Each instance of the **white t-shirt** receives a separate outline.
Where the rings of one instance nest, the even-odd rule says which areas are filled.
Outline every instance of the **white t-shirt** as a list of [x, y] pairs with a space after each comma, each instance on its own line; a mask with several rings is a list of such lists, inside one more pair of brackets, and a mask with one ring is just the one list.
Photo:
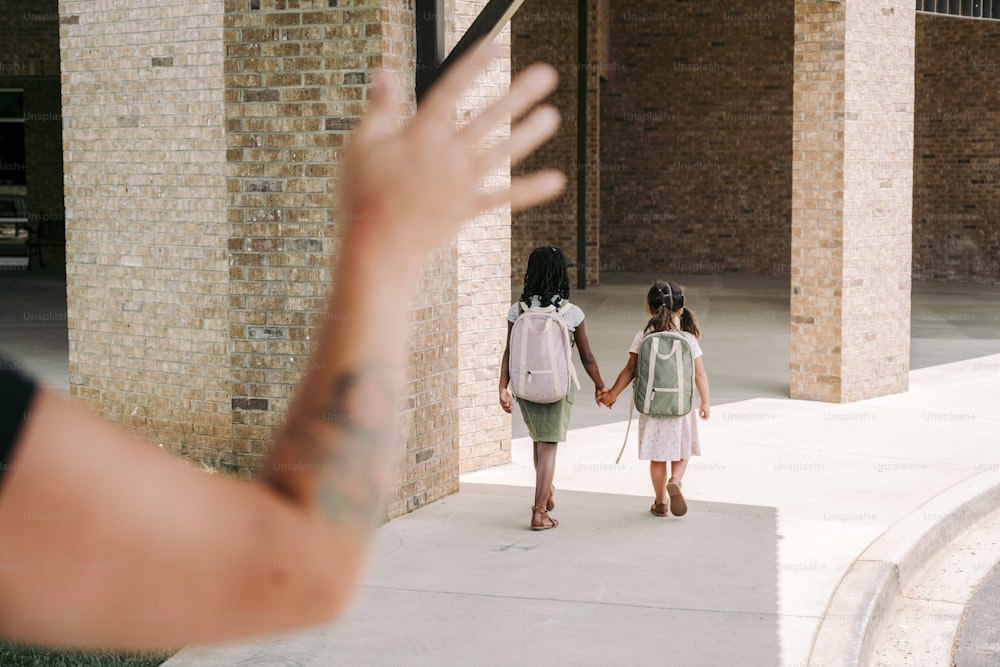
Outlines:
[[[576, 305], [564, 300], [562, 306], [560, 313], [569, 330], [574, 331], [584, 321], [585, 317], [583, 311]], [[507, 318], [509, 322], [514, 323], [522, 311], [519, 302], [515, 302], [509, 310]], [[531, 306], [536, 307], [541, 306], [540, 297], [537, 295], [533, 295]]]

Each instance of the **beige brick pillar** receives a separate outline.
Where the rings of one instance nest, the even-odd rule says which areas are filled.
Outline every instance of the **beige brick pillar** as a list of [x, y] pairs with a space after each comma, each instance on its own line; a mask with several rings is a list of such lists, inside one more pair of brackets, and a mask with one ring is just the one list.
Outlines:
[[[367, 105], [367, 91], [373, 70], [382, 67], [396, 70], [403, 93], [399, 122], [415, 113], [415, 17], [409, 0], [357, 0], [348, 6], [326, 3], [288, 3], [272, 0], [228, 2], [225, 20], [227, 169], [230, 266], [232, 408], [237, 465], [256, 468], [282, 419], [314, 344], [314, 332], [323, 314], [330, 278], [330, 254], [336, 252], [343, 223], [334, 207], [340, 186], [339, 167], [347, 139]], [[398, 486], [389, 501], [388, 513], [395, 516], [458, 490], [457, 339], [457, 284], [454, 246], [434, 253], [421, 274], [408, 314], [412, 333], [399, 433], [405, 444]]]
[[[340, 164], [347, 138], [364, 110], [370, 73], [379, 66], [397, 70], [404, 93], [399, 122], [414, 113], [414, 15], [410, 0], [356, 0], [349, 4], [252, 0], [207, 0], [185, 4], [183, 13], [147, 0], [124, 5], [113, 0], [60, 0], [67, 224], [67, 275], [71, 392], [94, 409], [183, 455], [247, 476], [260, 466], [302, 374], [307, 369], [324, 309], [343, 222], [336, 214]], [[436, 252], [427, 264], [407, 313], [413, 332], [399, 433], [406, 443], [398, 486], [389, 501], [389, 515], [401, 514], [458, 489], [458, 275], [455, 245]], [[483, 261], [507, 267], [510, 258], [501, 251]], [[506, 226], [499, 217], [486, 226], [493, 235]], [[498, 307], [488, 317], [495, 329]]]
[[791, 315], [791, 397], [842, 403], [903, 391], [908, 388], [910, 318], [912, 174], [914, 75], [914, 4], [908, 0], [824, 2], [797, 0], [795, 10], [795, 65], [794, 88]]
[[183, 10], [150, 0], [122, 3], [112, 0], [60, 0], [59, 9], [62, 82], [64, 185], [67, 225], [66, 264], [70, 392], [93, 410], [185, 455], [229, 464], [232, 423], [230, 416], [229, 301], [225, 175], [223, 12], [222, 0], [184, 3]]
[[[458, 346], [451, 354], [458, 367], [458, 416], [460, 463], [463, 472], [510, 461], [511, 419], [500, 409], [497, 392], [499, 369], [506, 333], [505, 317], [510, 305], [510, 209], [505, 208], [478, 216], [467, 224], [459, 234], [457, 243], [458, 317]], [[459, 119], [463, 121], [473, 117], [508, 89], [511, 74], [509, 54], [493, 63], [459, 104]], [[449, 36], [448, 45], [451, 49], [488, 2], [484, 0], [456, 0], [445, 9], [453, 12], [449, 21], [454, 27]], [[507, 188], [510, 181], [510, 167], [506, 165], [487, 178], [486, 185], [491, 188]], [[509, 125], [499, 125], [488, 141], [497, 142], [509, 135]], [[497, 38], [510, 48], [510, 29], [508, 24]]]

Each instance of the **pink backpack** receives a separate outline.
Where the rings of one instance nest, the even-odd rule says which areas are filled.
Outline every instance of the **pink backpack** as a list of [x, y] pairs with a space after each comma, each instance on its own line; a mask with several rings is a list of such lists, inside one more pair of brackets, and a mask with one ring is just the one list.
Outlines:
[[555, 403], [568, 395], [571, 380], [578, 390], [579, 384], [572, 361], [572, 349], [569, 330], [558, 309], [554, 305], [527, 307], [523, 302], [519, 302], [522, 311], [512, 326], [510, 338], [509, 370], [510, 374], [510, 391], [518, 398], [538, 403]]

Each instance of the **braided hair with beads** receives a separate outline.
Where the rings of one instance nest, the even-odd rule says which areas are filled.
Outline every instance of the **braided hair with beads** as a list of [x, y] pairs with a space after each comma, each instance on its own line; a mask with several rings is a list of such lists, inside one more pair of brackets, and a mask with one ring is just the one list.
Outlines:
[[530, 307], [532, 296], [538, 295], [542, 306], [554, 304], [558, 307], [561, 301], [569, 299], [569, 281], [566, 257], [559, 248], [551, 246], [543, 246], [537, 248], [530, 254], [524, 279], [523, 291], [520, 300]]

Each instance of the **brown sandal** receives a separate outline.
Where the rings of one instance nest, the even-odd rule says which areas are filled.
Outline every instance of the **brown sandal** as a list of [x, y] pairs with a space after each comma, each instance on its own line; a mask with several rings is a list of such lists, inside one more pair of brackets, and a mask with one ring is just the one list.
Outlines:
[[650, 512], [655, 516], [660, 517], [664, 517], [668, 516], [668, 503], [658, 503], [654, 502], [650, 508]]
[[534, 513], [537, 512], [543, 515], [543, 521], [544, 523], [544, 518], [548, 516], [548, 510], [540, 507], [532, 507], [533, 514], [530, 526], [531, 530], [545, 530], [557, 527], [559, 524], [558, 520], [551, 517], [548, 517], [552, 524], [548, 525], [541, 523], [536, 525], [534, 522]]
[[681, 491], [681, 483], [672, 478], [668, 480], [667, 491], [669, 497], [671, 513], [679, 517], [685, 515], [688, 509], [684, 498]]
[[550, 511], [555, 508], [554, 495], [554, 484], [550, 488], [550, 493], [546, 505], [546, 510]]

